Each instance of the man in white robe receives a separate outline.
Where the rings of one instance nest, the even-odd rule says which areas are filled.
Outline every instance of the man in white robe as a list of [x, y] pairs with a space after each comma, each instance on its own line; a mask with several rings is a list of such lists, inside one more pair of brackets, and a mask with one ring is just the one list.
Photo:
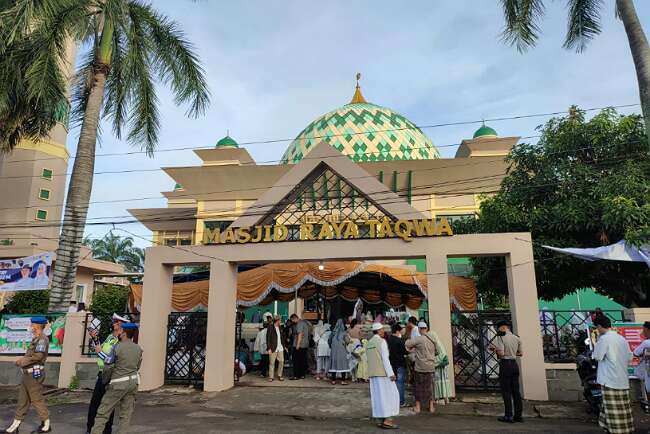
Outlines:
[[385, 429], [394, 429], [399, 428], [394, 423], [392, 417], [399, 415], [399, 394], [396, 382], [396, 378], [389, 360], [389, 352], [387, 343], [384, 337], [385, 332], [382, 324], [378, 323], [373, 323], [372, 327], [373, 337], [368, 341], [366, 354], [368, 359], [368, 375], [370, 379], [370, 389], [372, 408], [372, 416], [381, 420], [381, 422], [378, 426]]

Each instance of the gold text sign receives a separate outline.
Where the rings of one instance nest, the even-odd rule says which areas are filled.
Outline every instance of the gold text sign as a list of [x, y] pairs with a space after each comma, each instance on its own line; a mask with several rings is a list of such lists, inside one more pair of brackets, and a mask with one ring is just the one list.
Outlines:
[[[388, 218], [379, 219], [369, 219], [362, 223], [350, 221], [322, 221], [317, 224], [311, 223], [303, 223], [294, 226], [278, 225], [260, 225], [252, 227], [230, 228], [223, 230], [216, 228], [205, 228], [203, 238], [203, 244], [241, 244], [267, 242], [332, 240], [398, 238], [408, 242], [417, 237], [452, 236], [453, 232], [448, 220], [444, 217], [439, 220], [431, 219], [402, 219], [393, 221]], [[291, 232], [295, 235], [290, 237]]]

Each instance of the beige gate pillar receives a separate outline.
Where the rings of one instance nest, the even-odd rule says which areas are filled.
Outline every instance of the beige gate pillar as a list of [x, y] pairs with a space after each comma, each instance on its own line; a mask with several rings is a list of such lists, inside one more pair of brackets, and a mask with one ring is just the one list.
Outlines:
[[140, 371], [141, 381], [139, 390], [150, 390], [163, 386], [164, 380], [168, 315], [171, 311], [173, 266], [162, 264], [152, 249], [148, 249], [145, 258], [145, 269], [143, 284], [139, 339], [139, 343], [143, 350], [143, 359]]
[[525, 399], [534, 400], [548, 400], [548, 394], [542, 340], [539, 320], [538, 299], [535, 276], [532, 242], [529, 233], [526, 239], [522, 239], [511, 251], [510, 255], [506, 255], [506, 264], [510, 305], [514, 330], [521, 337], [523, 349], [523, 356], [520, 360], [522, 394]]
[[210, 263], [209, 293], [208, 304], [208, 321], [206, 335], [206, 351], [204, 381], [204, 391], [221, 391], [226, 390], [234, 386], [234, 367], [236, 304], [237, 280], [237, 264], [215, 260]]
[[426, 267], [428, 286], [428, 292], [427, 296], [429, 313], [429, 320], [431, 329], [437, 333], [443, 344], [448, 355], [449, 362], [448, 369], [452, 396], [455, 396], [454, 368], [453, 355], [451, 321], [449, 291], [448, 280], [447, 259], [446, 255], [439, 252], [428, 251], [426, 258]]

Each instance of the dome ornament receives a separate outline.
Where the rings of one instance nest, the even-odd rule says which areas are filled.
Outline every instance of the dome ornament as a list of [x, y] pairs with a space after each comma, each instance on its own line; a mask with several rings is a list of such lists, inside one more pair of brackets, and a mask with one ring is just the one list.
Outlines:
[[359, 82], [361, 78], [361, 73], [357, 73], [356, 76], [356, 85], [355, 92], [350, 103], [351, 104], [366, 104], [368, 103], [366, 99], [362, 95], [360, 86]]

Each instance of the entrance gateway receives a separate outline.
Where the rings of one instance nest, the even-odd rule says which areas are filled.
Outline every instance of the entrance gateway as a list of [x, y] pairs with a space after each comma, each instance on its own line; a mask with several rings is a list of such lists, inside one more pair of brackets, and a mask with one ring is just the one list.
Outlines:
[[[302, 160], [276, 182], [227, 229], [207, 234], [204, 242], [213, 243], [179, 249], [163, 246], [148, 248], [146, 252], [141, 313], [141, 344], [144, 350], [140, 390], [151, 390], [163, 385], [165, 380], [167, 330], [164, 326], [171, 312], [173, 266], [186, 264], [209, 265], [210, 269], [205, 355], [204, 391], [222, 391], [233, 387], [233, 365], [235, 342], [233, 328], [236, 318], [238, 264], [355, 260], [425, 259], [427, 272], [427, 295], [430, 323], [452, 355], [452, 337], [447, 268], [447, 258], [474, 256], [505, 256], [509, 295], [513, 325], [525, 344], [525, 354], [521, 361], [521, 380], [525, 399], [547, 400], [548, 396], [540, 330], [531, 235], [526, 233], [451, 235], [443, 222], [433, 222], [341, 153], [322, 141]], [[336, 228], [334, 224], [309, 223], [315, 209], [333, 209], [332, 204], [312, 203], [311, 208], [305, 205], [305, 199], [320, 185], [336, 193], [327, 200], [336, 200], [342, 214], [358, 213], [358, 221], [365, 219], [366, 224]], [[422, 226], [419, 235], [416, 228], [418, 224]], [[398, 231], [412, 236], [396, 235]], [[428, 233], [425, 224], [431, 228]]]

